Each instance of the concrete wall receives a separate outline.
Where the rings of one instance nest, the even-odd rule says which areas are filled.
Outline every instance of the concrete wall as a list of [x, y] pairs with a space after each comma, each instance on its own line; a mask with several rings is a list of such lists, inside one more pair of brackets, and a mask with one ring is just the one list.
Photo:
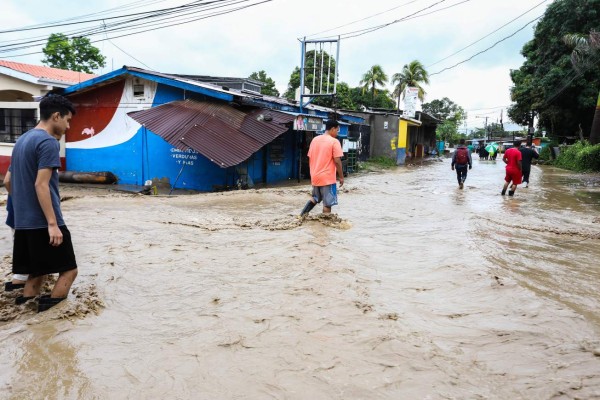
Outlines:
[[370, 125], [370, 158], [384, 156], [392, 159], [396, 159], [397, 152], [396, 151], [399, 128], [399, 118], [397, 115], [389, 114], [380, 114], [360, 113], [352, 113], [360, 116], [365, 119], [365, 123]]
[[48, 91], [48, 87], [44, 85], [40, 85], [29, 82], [6, 75], [0, 75], [0, 101], [33, 101], [33, 96], [40, 96], [46, 94]]

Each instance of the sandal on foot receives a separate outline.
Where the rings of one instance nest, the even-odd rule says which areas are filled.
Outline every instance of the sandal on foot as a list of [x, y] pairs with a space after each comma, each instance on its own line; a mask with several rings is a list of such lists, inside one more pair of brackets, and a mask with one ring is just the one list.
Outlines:
[[61, 302], [66, 299], [66, 297], [58, 298], [46, 297], [42, 297], [44, 298], [40, 298], [38, 305], [38, 313], [41, 312], [45, 311], [60, 303]]
[[23, 296], [19, 296], [15, 298], [15, 304], [17, 305], [21, 305], [25, 303], [30, 300], [34, 299], [37, 296], [26, 296], [28, 297]]
[[14, 290], [21, 289], [25, 287], [25, 285], [24, 283], [20, 284], [15, 284], [9, 281], [10, 282], [5, 282], [4, 289], [7, 292], [13, 291]]

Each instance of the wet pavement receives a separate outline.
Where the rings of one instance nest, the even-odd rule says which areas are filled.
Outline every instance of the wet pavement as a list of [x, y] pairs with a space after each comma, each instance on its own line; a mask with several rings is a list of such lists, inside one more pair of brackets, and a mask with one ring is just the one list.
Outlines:
[[[463, 190], [459, 190], [448, 160], [348, 177], [332, 217], [318, 216], [317, 209], [305, 222], [295, 217], [308, 198], [308, 185], [175, 197], [137, 196], [63, 187], [63, 213], [73, 236], [80, 272], [69, 300], [44, 314], [34, 314], [34, 304], [16, 307], [5, 292], [0, 299], [0, 399], [133, 399], [387, 399], [410, 398], [435, 399], [600, 399], [600, 358], [592, 353], [600, 346], [600, 245], [600, 176], [579, 175], [553, 168], [533, 166], [530, 188], [519, 188], [514, 198], [499, 195], [503, 179], [503, 162], [475, 161]], [[2, 275], [9, 275], [11, 247], [10, 230], [6, 227], [0, 247]]]

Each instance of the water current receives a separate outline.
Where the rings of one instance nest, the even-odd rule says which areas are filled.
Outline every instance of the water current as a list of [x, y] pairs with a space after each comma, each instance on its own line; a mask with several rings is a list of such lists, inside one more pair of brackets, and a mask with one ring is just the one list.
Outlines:
[[[73, 186], [62, 187], [64, 216], [73, 237], [80, 273], [68, 301], [44, 313], [36, 314], [34, 302], [15, 307], [13, 293], [0, 294], [0, 399], [600, 399], [600, 357], [593, 354], [600, 346], [600, 176], [575, 174], [547, 166], [533, 166], [530, 188], [519, 188], [513, 198], [499, 195], [503, 180], [503, 162], [475, 161], [463, 190], [459, 189], [448, 160], [349, 176], [330, 217], [319, 215], [319, 205], [305, 221], [296, 216], [308, 198], [309, 186], [305, 184], [255, 190], [180, 196], [136, 196]], [[11, 258], [11, 231], [7, 228], [0, 233], [1, 277], [9, 278]]]

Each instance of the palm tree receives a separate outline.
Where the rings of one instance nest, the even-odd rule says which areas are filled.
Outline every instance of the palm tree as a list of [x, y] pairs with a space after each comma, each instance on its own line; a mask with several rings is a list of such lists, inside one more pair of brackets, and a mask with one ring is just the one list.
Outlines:
[[404, 65], [401, 72], [395, 73], [392, 77], [392, 84], [397, 83], [394, 89], [394, 93], [398, 98], [398, 111], [400, 108], [400, 97], [401, 95], [407, 87], [414, 87], [418, 88], [418, 96], [419, 100], [423, 101], [425, 97], [426, 93], [421, 84], [429, 84], [429, 75], [422, 63], [417, 60], [413, 60], [408, 64]]
[[374, 104], [374, 96], [376, 92], [376, 85], [383, 86], [388, 82], [388, 78], [380, 65], [373, 65], [363, 76], [359, 84], [363, 86], [363, 93], [367, 90], [371, 89], [371, 108]]
[[[594, 61], [600, 53], [600, 32], [591, 30], [589, 35], [573, 34], [567, 34], [562, 38], [565, 43], [573, 48], [571, 56], [571, 60], [575, 69], [583, 70], [595, 65]], [[600, 91], [599, 93], [589, 139], [591, 144], [595, 144], [600, 143]]]

